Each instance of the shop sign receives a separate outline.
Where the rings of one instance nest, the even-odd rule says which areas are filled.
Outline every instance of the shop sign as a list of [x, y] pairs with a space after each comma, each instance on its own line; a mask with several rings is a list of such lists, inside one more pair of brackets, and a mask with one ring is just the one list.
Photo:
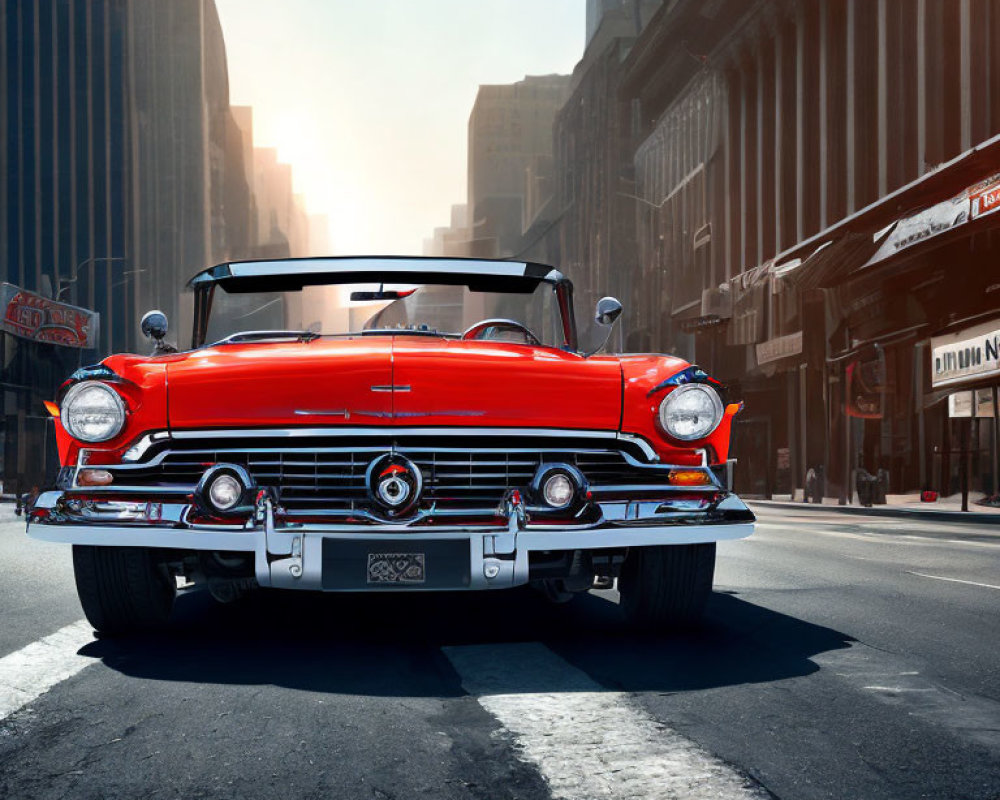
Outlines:
[[95, 347], [99, 328], [99, 314], [90, 310], [62, 303], [7, 283], [1, 283], [0, 290], [4, 311], [2, 323], [2, 330], [22, 338], [70, 347], [89, 349]]
[[784, 358], [801, 354], [803, 350], [803, 333], [800, 331], [765, 341], [756, 345], [757, 365], [762, 365], [780, 360]]
[[970, 195], [970, 214], [973, 219], [1000, 209], [1000, 182], [996, 182], [976, 193]]
[[723, 320], [717, 315], [706, 315], [697, 318], [684, 320], [680, 321], [680, 326], [683, 332], [688, 333], [698, 333], [716, 328], [723, 324]]
[[955, 334], [932, 338], [932, 357], [931, 374], [933, 387], [953, 385], [996, 376], [1000, 377], [1000, 321], [993, 321]]
[[994, 419], [994, 407], [992, 395], [992, 389], [981, 389], [974, 391], [957, 392], [949, 395], [949, 418], [973, 418], [973, 398], [975, 398], [975, 418]]

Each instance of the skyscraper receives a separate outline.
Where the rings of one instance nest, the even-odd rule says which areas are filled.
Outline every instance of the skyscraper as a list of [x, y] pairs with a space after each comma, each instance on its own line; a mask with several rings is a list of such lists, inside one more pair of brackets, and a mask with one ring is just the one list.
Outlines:
[[552, 132], [554, 118], [569, 93], [570, 75], [529, 76], [511, 85], [481, 85], [469, 119], [468, 176], [468, 201], [475, 238], [472, 255], [511, 255], [511, 249], [521, 236], [527, 172], [537, 162], [538, 156], [551, 157], [553, 146]]
[[[226, 176], [243, 179], [242, 147], [233, 146], [224, 41], [213, 0], [5, 0], [0, 3], [0, 264], [6, 284], [2, 352], [4, 475], [40, 483], [35, 454], [43, 452], [50, 427], [41, 401], [52, 399], [59, 384], [78, 363], [89, 363], [113, 351], [142, 349], [137, 323], [143, 311], [158, 306], [169, 315], [174, 339], [183, 330], [181, 291], [185, 278], [211, 262], [225, 259], [244, 233], [230, 222], [242, 216], [225, 199], [250, 197]], [[77, 332], [54, 334], [51, 320], [73, 319]]]

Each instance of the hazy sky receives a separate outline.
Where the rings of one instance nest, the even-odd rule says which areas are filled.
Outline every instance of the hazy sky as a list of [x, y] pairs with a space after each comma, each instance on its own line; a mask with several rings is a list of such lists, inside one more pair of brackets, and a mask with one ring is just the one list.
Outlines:
[[329, 213], [331, 246], [333, 253], [418, 253], [435, 226], [448, 225], [451, 204], [465, 202], [467, 120], [479, 84], [513, 82], [529, 74], [570, 73], [583, 51], [585, 0], [251, 0], [216, 0], [226, 41], [232, 104], [253, 106], [255, 144], [278, 147], [280, 158], [292, 164], [296, 191], [305, 193], [309, 212]]

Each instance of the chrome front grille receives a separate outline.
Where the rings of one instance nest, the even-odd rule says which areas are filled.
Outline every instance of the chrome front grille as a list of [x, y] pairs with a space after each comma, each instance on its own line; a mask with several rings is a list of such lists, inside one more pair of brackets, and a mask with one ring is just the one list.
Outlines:
[[368, 465], [381, 454], [392, 451], [405, 455], [421, 470], [424, 485], [421, 506], [454, 509], [496, 507], [510, 489], [526, 491], [540, 464], [561, 462], [576, 466], [593, 486], [664, 484], [666, 467], [641, 461], [642, 453], [628, 453], [616, 442], [574, 441], [570, 438], [520, 440], [515, 436], [482, 440], [471, 437], [445, 442], [391, 440], [346, 442], [333, 447], [331, 441], [213, 441], [209, 438], [169, 442], [147, 456], [148, 466], [130, 467], [127, 482], [132, 485], [196, 484], [207, 467], [217, 463], [240, 464], [250, 472], [258, 486], [274, 488], [283, 507], [290, 511], [330, 510], [353, 511], [371, 507], [365, 482]]

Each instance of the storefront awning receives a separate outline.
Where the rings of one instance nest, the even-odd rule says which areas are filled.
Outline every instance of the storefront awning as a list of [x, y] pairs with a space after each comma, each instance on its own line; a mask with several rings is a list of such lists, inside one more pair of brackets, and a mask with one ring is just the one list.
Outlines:
[[846, 232], [838, 238], [824, 242], [811, 254], [801, 261], [781, 264], [775, 268], [775, 272], [782, 277], [783, 281], [801, 290], [832, 287], [847, 274], [864, 265], [877, 252], [893, 229], [889, 228], [878, 235], [871, 233]]
[[[777, 256], [774, 260], [774, 273], [801, 289], [831, 287], [867, 264], [878, 254], [877, 263], [886, 262], [898, 253], [910, 251], [913, 245], [923, 241], [944, 241], [948, 234], [961, 235], [963, 225], [971, 221], [1000, 225], [1000, 214], [986, 216], [981, 204], [975, 207], [980, 216], [976, 217], [971, 209], [986, 180], [996, 175], [1000, 158], [1000, 136], [996, 136], [949, 161]], [[884, 244], [893, 251], [879, 253]]]

